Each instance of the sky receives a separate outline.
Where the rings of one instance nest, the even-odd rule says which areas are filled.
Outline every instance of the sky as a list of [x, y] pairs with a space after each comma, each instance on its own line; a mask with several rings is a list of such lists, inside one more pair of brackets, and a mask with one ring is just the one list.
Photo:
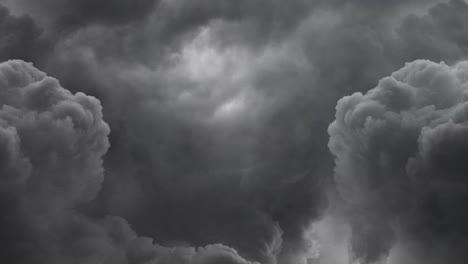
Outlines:
[[468, 263], [468, 161], [468, 3], [463, 0], [63, 0], [0, 0], [0, 262], [20, 264], [444, 264]]

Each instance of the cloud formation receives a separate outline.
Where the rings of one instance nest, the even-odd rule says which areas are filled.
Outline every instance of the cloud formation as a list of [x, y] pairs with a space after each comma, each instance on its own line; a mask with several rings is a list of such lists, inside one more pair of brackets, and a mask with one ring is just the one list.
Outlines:
[[0, 64], [0, 91], [2, 107], [0, 114], [0, 128], [1, 172], [0, 193], [2, 197], [2, 213], [0, 233], [5, 236], [4, 245], [7, 250], [1, 249], [2, 261], [20, 263], [115, 263], [185, 263], [189, 264], [228, 263], [245, 264], [250, 263], [239, 256], [235, 250], [218, 244], [195, 249], [188, 247], [167, 248], [153, 244], [152, 239], [137, 236], [125, 221], [117, 217], [106, 217], [102, 219], [94, 219], [81, 214], [79, 206], [95, 198], [102, 184], [104, 173], [102, 157], [109, 147], [108, 137], [109, 127], [102, 119], [101, 106], [99, 100], [81, 93], [73, 94], [61, 87], [57, 80], [48, 76], [31, 65], [22, 61], [9, 61]]
[[[357, 259], [373, 261], [390, 254], [389, 259], [397, 262], [410, 257], [408, 252], [423, 252], [427, 244], [416, 234], [405, 240], [399, 237], [412, 234], [410, 224], [403, 225], [408, 231], [395, 232], [392, 219], [401, 212], [401, 201], [381, 198], [371, 205], [360, 206], [361, 218], [340, 199], [344, 193], [358, 203], [371, 203], [368, 194], [356, 194], [361, 179], [371, 186], [385, 184], [384, 176], [369, 180], [356, 172], [336, 184], [332, 178], [334, 164], [327, 145], [329, 138], [327, 127], [335, 118], [335, 102], [344, 95], [371, 90], [377, 81], [407, 62], [422, 58], [453, 64], [466, 57], [465, 43], [467, 4], [462, 0], [362, 1], [329, 1], [277, 0], [243, 1], [167, 0], [115, 1], [0, 0], [6, 6], [0, 14], [0, 27], [7, 33], [0, 36], [0, 59], [26, 59], [58, 80], [73, 93], [82, 92], [100, 99], [104, 116], [111, 129], [109, 151], [96, 158], [96, 171], [81, 172], [96, 182], [75, 180], [74, 161], [58, 160], [62, 167], [32, 185], [31, 193], [37, 193], [38, 208], [64, 200], [62, 206], [74, 208], [72, 213], [57, 212], [58, 218], [47, 215], [51, 222], [67, 217], [58, 234], [69, 231], [67, 241], [77, 236], [72, 229], [84, 230], [108, 252], [125, 260], [122, 241], [133, 241], [136, 235], [129, 229], [120, 241], [109, 243], [108, 225], [125, 230], [123, 220], [105, 220], [107, 215], [123, 216], [138, 234], [151, 237], [159, 246], [152, 246], [148, 239], [133, 248], [149, 258], [169, 254], [166, 261], [184, 254], [187, 261], [217, 252], [232, 260], [244, 258], [269, 264], [345, 261], [345, 256], [334, 256], [334, 252], [344, 253], [349, 233], [333, 234], [328, 218], [350, 221], [354, 231], [352, 247]], [[42, 171], [49, 168], [45, 147], [32, 142], [48, 142], [28, 134], [31, 151], [25, 154], [14, 149], [25, 140], [12, 138], [6, 143], [13, 154], [1, 169], [18, 176], [5, 181], [8, 186], [19, 186], [32, 177], [19, 167], [26, 167], [31, 155], [45, 161]], [[392, 146], [389, 157], [395, 175], [405, 175], [407, 168], [397, 170], [403, 161], [393, 157], [420, 148], [410, 135], [402, 146]], [[17, 216], [0, 220], [9, 223], [14, 219], [25, 219], [22, 198], [12, 202], [5, 202], [5, 209]], [[24, 241], [30, 241], [31, 230], [21, 227], [23, 221], [15, 221], [17, 227], [4, 231], [9, 238], [14, 230], [24, 230]], [[436, 163], [431, 156], [414, 157], [414, 171], [421, 171], [419, 163]], [[362, 170], [378, 170], [380, 160], [374, 156]], [[66, 199], [56, 199], [60, 194], [49, 195], [50, 188], [67, 189]], [[75, 137], [55, 135], [58, 145], [64, 146]], [[70, 181], [59, 181], [58, 170], [69, 170]], [[380, 200], [390, 204], [391, 210], [383, 212], [378, 205]], [[411, 189], [402, 176], [392, 183]], [[37, 249], [45, 256], [56, 255], [57, 250]], [[102, 157], [106, 175], [105, 179], [97, 166]], [[408, 104], [405, 95], [391, 104]], [[318, 257], [316, 244], [321, 244], [322, 254]], [[4, 201], [11, 201], [13, 196], [6, 195]], [[337, 236], [329, 242], [326, 235]], [[90, 255], [102, 256], [98, 250]], [[84, 167], [93, 165], [82, 160]], [[39, 105], [41, 100], [31, 99]]]
[[0, 50], [0, 61], [4, 61], [12, 58], [21, 59], [28, 61], [40, 61], [50, 48], [50, 46], [47, 40], [42, 38], [42, 30], [30, 16], [23, 16], [19, 17], [11, 15], [9, 10], [1, 5], [0, 6], [0, 29], [2, 34], [0, 38], [1, 45]]
[[465, 175], [466, 169], [464, 159], [466, 155], [466, 118], [468, 82], [468, 63], [463, 61], [451, 66], [442, 63], [420, 60], [408, 64], [388, 77], [383, 78], [376, 87], [365, 94], [358, 93], [345, 97], [338, 102], [336, 119], [329, 127], [330, 138], [329, 147], [335, 157], [335, 177], [338, 189], [348, 203], [353, 229], [352, 249], [355, 257], [366, 263], [372, 263], [389, 255], [394, 244], [409, 241], [420, 244], [426, 251], [424, 258], [414, 263], [427, 263], [431, 257], [431, 263], [462, 263], [466, 256], [465, 251], [460, 249], [465, 247], [467, 242], [467, 231], [465, 223], [468, 216], [462, 208], [467, 196]]
[[[11, 199], [12, 205], [6, 204], [4, 215], [9, 215], [9, 211], [13, 211], [12, 219], [7, 220], [9, 224], [22, 226], [17, 228], [25, 231], [27, 236], [32, 238], [25, 241], [6, 241], [15, 253], [26, 250], [26, 257], [38, 248], [45, 247], [42, 243], [46, 242], [52, 247], [60, 245], [53, 241], [41, 241], [42, 235], [36, 237], [35, 233], [46, 233], [52, 235], [56, 226], [51, 222], [45, 222], [50, 216], [95, 198], [103, 180], [102, 157], [107, 150], [109, 145], [107, 138], [109, 127], [102, 119], [101, 106], [98, 100], [80, 93], [74, 95], [61, 87], [56, 79], [51, 78], [31, 65], [21, 61], [8, 61], [0, 65], [0, 88], [2, 108], [0, 112], [2, 141], [2, 194]], [[2, 226], [2, 232], [9, 232], [10, 226]], [[36, 256], [32, 256], [25, 262], [32, 261]]]

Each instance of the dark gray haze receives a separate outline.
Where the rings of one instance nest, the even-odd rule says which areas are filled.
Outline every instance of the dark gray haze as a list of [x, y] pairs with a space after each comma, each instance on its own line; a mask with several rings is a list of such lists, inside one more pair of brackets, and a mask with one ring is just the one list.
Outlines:
[[468, 263], [468, 229], [468, 164], [467, 121], [468, 69], [468, 4], [462, 0], [327, 0], [0, 0], [0, 203], [0, 258], [2, 263], [35, 264], [45, 263], [126, 264], [343, 264], [354, 263], [423, 264]]

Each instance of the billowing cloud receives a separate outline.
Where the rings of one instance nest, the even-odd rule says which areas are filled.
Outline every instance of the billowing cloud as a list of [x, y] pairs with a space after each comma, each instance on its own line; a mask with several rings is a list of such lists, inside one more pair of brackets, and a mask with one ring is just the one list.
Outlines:
[[[2, 107], [0, 114], [2, 137], [2, 195], [10, 197], [12, 205], [5, 205], [6, 212], [1, 213], [12, 217], [7, 222], [22, 230], [29, 239], [12, 237], [12, 241], [7, 241], [13, 252], [26, 252], [25, 256], [29, 256], [39, 248], [43, 247], [45, 242], [52, 247], [57, 246], [57, 241], [43, 241], [43, 234], [36, 236], [36, 233], [47, 233], [52, 236], [54, 228], [59, 228], [46, 220], [51, 216], [95, 198], [103, 180], [102, 156], [107, 151], [109, 144], [107, 138], [109, 127], [102, 119], [101, 107], [98, 100], [80, 93], [74, 95], [60, 86], [57, 80], [36, 69], [30, 64], [20, 61], [10, 61], [0, 64], [0, 90]], [[9, 232], [10, 226], [6, 225], [2, 227], [2, 233]]]
[[102, 157], [107, 150], [109, 145], [107, 138], [109, 131], [108, 125], [102, 121], [101, 107], [98, 100], [80, 93], [74, 95], [60, 86], [57, 80], [47, 76], [29, 64], [19, 61], [9, 61], [1, 65], [1, 99], [2, 107], [1, 116], [4, 141], [5, 161], [5, 169], [21, 168], [21, 177], [5, 174], [6, 179], [17, 180], [28, 186], [26, 191], [37, 197], [61, 197], [60, 202], [65, 206], [93, 199], [97, 193], [103, 180]]
[[10, 61], [0, 64], [0, 91], [2, 107], [0, 111], [0, 138], [1, 168], [0, 193], [3, 197], [1, 209], [2, 213], [0, 232], [4, 237], [1, 255], [6, 262], [27, 263], [136, 263], [179, 263], [196, 264], [221, 263], [249, 264], [235, 250], [218, 244], [196, 249], [188, 247], [165, 248], [152, 243], [151, 239], [137, 236], [125, 221], [117, 217], [107, 217], [103, 219], [94, 219], [81, 214], [79, 207], [95, 198], [102, 184], [104, 173], [102, 157], [109, 147], [108, 137], [109, 127], [102, 119], [101, 106], [99, 100], [81, 93], [73, 94], [61, 87], [58, 81], [23, 61]]
[[[458, 250], [466, 247], [467, 237], [466, 221], [468, 216], [462, 208], [467, 196], [465, 175], [466, 139], [467, 79], [468, 66], [467, 62], [460, 62], [452, 66], [421, 60], [408, 64], [388, 77], [383, 78], [376, 87], [365, 94], [358, 93], [345, 97], [338, 102], [336, 119], [329, 127], [330, 138], [329, 147], [335, 157], [335, 177], [338, 189], [349, 207], [349, 214], [353, 227], [352, 250], [356, 258], [366, 263], [372, 263], [388, 255], [393, 246], [400, 241], [415, 241], [427, 249], [425, 258], [416, 263], [426, 263], [427, 258], [434, 257], [433, 263], [462, 263], [466, 256], [465, 250]], [[451, 253], [444, 256], [444, 250]], [[444, 248], [450, 244], [453, 248]]]
[[[408, 6], [402, 1], [386, 2], [385, 9], [373, 4], [364, 5], [355, 1], [342, 6], [339, 2], [306, 4], [299, 1], [291, 4], [269, 2], [261, 7], [240, 2], [228, 5], [181, 1], [162, 4], [143, 21], [121, 25], [93, 25], [80, 28], [59, 44], [48, 68], [74, 91], [86, 90], [102, 99], [105, 115], [113, 128], [112, 147], [105, 160], [110, 172], [101, 195], [105, 210], [125, 216], [138, 232], [153, 237], [162, 244], [182, 241], [198, 245], [222, 242], [237, 249], [243, 256], [263, 262], [286, 261], [290, 255], [300, 255], [307, 251], [309, 243], [302, 233], [322, 212], [327, 203], [323, 193], [333, 166], [325, 142], [329, 139], [325, 129], [333, 119], [333, 104], [345, 93], [369, 90], [376, 80], [398, 67], [413, 54], [403, 48], [402, 42], [412, 44], [393, 30], [406, 26], [392, 19]], [[431, 4], [415, 1], [410, 3], [412, 9]], [[268, 14], [282, 14], [274, 17], [278, 27], [268, 21]], [[419, 56], [429, 56], [432, 52], [428, 51]], [[386, 244], [372, 246], [385, 248]], [[122, 197], [123, 191], [128, 199]]]
[[[215, 251], [225, 258], [238, 259], [239, 255], [252, 260], [280, 264], [334, 261], [343, 261], [345, 257], [330, 256], [336, 249], [342, 254], [345, 242], [329, 241], [320, 233], [323, 254], [317, 257], [315, 235], [308, 234], [325, 213], [350, 220], [354, 231], [353, 246], [356, 257], [371, 261], [386, 255], [396, 240], [389, 257], [395, 261], [408, 257], [408, 252], [423, 252], [426, 247], [413, 238], [402, 242], [389, 219], [397, 215], [399, 201], [382, 199], [396, 207], [389, 211], [362, 209], [364, 217], [350, 217], [348, 209], [338, 197], [333, 197], [335, 183], [330, 179], [334, 165], [327, 144], [329, 138], [327, 127], [334, 119], [336, 101], [344, 95], [358, 91], [365, 93], [382, 77], [399, 68], [404, 62], [422, 58], [453, 63], [465, 57], [466, 2], [458, 0], [441, 3], [437, 0], [387, 1], [280, 1], [272, 0], [250, 1], [122, 0], [114, 1], [0, 0], [12, 13], [5, 12], [0, 24], [8, 33], [1, 36], [0, 57], [5, 60], [15, 58], [28, 60], [60, 80], [61, 85], [74, 93], [82, 92], [100, 99], [105, 118], [112, 130], [109, 139], [111, 146], [103, 158], [106, 175], [105, 179], [96, 171], [82, 172], [97, 181], [80, 190], [72, 188], [84, 182], [70, 181], [62, 206], [77, 208], [57, 233], [68, 230], [89, 230], [94, 242], [112, 255], [122, 256], [122, 242], [108, 244], [108, 231], [102, 231], [110, 223], [101, 219], [109, 214], [123, 216], [137, 233], [153, 238], [158, 247], [144, 239], [143, 259], [179, 251], [189, 259]], [[18, 176], [5, 181], [8, 186], [20, 186], [31, 177], [27, 170], [18, 170], [21, 163], [27, 168], [32, 156], [47, 152], [35, 143], [28, 154], [17, 148], [23, 141], [20, 134], [4, 142], [14, 154], [5, 162], [4, 171]], [[44, 205], [57, 203], [57, 195], [46, 195], [38, 190], [57, 185], [52, 172], [46, 181], [35, 180], [36, 200]], [[391, 150], [395, 152], [418, 149], [419, 143], [409, 140], [402, 146]], [[5, 210], [11, 210], [11, 215], [23, 215], [24, 207], [5, 202]], [[410, 167], [419, 172], [420, 163], [432, 163], [430, 155], [416, 158]], [[359, 195], [338, 184], [339, 191], [358, 199], [369, 200], [366, 194]], [[359, 183], [354, 177], [342, 180], [350, 188], [358, 189]], [[72, 170], [74, 162], [60, 162], [62, 170]], [[85, 253], [88, 234], [84, 235], [79, 247]], [[10, 230], [27, 230], [19, 220]], [[39, 249], [45, 256], [60, 250]], [[122, 241], [133, 240], [130, 230]], [[69, 139], [55, 134], [58, 143]], [[43, 170], [48, 170], [46, 155], [40, 155], [45, 161]], [[24, 240], [29, 241], [30, 231], [24, 231]], [[103, 250], [97, 250], [92, 254], [99, 258]], [[403, 96], [394, 104], [405, 104]], [[362, 225], [366, 221], [383, 224]], [[72, 232], [66, 240], [79, 236]], [[204, 247], [219, 243], [227, 245]], [[344, 240], [347, 234], [336, 236]]]

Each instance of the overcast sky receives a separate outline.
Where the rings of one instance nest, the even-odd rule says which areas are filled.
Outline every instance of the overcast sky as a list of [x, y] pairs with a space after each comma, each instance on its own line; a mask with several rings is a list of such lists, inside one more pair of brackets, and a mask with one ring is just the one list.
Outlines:
[[457, 0], [0, 0], [0, 263], [25, 264], [448, 264], [468, 264], [468, 60], [468, 2]]

